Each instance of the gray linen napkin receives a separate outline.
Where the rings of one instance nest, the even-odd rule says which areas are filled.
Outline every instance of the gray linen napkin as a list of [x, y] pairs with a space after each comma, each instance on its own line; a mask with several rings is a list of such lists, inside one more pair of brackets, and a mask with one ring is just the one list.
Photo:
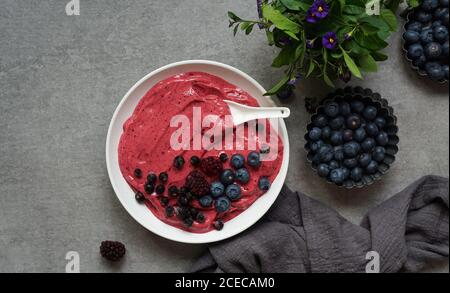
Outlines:
[[369, 251], [378, 252], [380, 261], [380, 272], [418, 272], [431, 261], [445, 260], [449, 254], [449, 188], [448, 179], [434, 176], [427, 176], [419, 180], [369, 212], [359, 226], [349, 222], [333, 210], [303, 194], [291, 191], [284, 186], [276, 203], [265, 217], [253, 227], [245, 232], [229, 240], [212, 245], [209, 249], [193, 266], [191, 272], [228, 272], [232, 273], [243, 272], [316, 272], [321, 273], [344, 272], [364, 272], [367, 264], [366, 255]]

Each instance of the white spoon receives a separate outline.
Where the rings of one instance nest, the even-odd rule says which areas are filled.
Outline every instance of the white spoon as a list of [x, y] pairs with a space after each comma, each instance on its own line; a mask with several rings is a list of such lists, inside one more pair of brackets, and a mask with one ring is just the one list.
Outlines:
[[229, 107], [231, 114], [233, 118], [233, 122], [236, 126], [246, 122], [258, 119], [281, 118], [286, 118], [290, 116], [290, 109], [285, 107], [252, 107], [244, 105], [228, 100], [223, 100]]

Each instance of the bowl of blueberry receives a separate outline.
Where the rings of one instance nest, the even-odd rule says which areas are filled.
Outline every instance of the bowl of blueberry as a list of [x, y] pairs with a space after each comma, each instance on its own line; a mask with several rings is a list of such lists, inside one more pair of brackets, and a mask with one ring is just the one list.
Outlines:
[[403, 47], [407, 60], [411, 62], [413, 69], [417, 71], [421, 76], [427, 76], [431, 79], [438, 82], [448, 82], [449, 74], [448, 58], [449, 54], [449, 36], [448, 32], [449, 22], [449, 13], [448, 8], [449, 0], [423, 0], [419, 6], [408, 13], [407, 22], [404, 27], [403, 42]]
[[357, 187], [361, 188], [371, 184], [382, 177], [390, 168], [398, 151], [398, 142], [399, 144], [397, 121], [393, 108], [389, 106], [387, 101], [378, 94], [368, 89], [348, 87], [344, 89], [340, 89], [329, 95], [319, 104], [307, 127], [307, 132], [305, 136], [306, 144], [307, 158], [318, 175], [329, 182], [349, 189]]

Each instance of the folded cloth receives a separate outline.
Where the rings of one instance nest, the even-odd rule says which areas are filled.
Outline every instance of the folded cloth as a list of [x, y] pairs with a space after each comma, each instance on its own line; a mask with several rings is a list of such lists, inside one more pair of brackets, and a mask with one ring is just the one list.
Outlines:
[[370, 211], [359, 226], [351, 223], [342, 217], [335, 211], [303, 194], [290, 191], [287, 187], [283, 188], [275, 204], [265, 217], [249, 230], [229, 240], [212, 245], [208, 250], [193, 266], [191, 272], [228, 272], [232, 273], [243, 272], [263, 273], [278, 272], [310, 272], [319, 273], [366, 272], [368, 252], [374, 251], [379, 255], [379, 272], [418, 272], [431, 262], [449, 259], [449, 186], [448, 179], [434, 176], [427, 176], [417, 181], [396, 195]]

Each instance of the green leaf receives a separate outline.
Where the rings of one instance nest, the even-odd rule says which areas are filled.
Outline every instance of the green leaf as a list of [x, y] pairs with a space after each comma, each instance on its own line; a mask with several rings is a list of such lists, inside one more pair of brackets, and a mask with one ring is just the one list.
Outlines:
[[292, 46], [285, 46], [287, 47], [283, 47], [278, 56], [273, 60], [272, 67], [279, 68], [286, 65], [289, 65], [293, 59], [295, 52], [295, 48]]
[[274, 8], [269, 5], [263, 5], [263, 14], [264, 18], [268, 20], [274, 24], [274, 26], [283, 31], [292, 37], [293, 36], [297, 39], [298, 39], [295, 35], [300, 32], [300, 25], [295, 22], [294, 22], [285, 16], [279, 11], [274, 9]]
[[305, 12], [309, 9], [310, 5], [310, 4], [303, 2], [301, 1], [303, 0], [280, 0], [283, 5], [290, 10], [297, 11], [305, 11]]
[[323, 78], [326, 84], [331, 87], [334, 88], [335, 86], [334, 84], [328, 76], [326, 72], [324, 72]]
[[377, 35], [376, 34], [367, 36], [365, 36], [361, 33], [357, 33], [354, 37], [357, 43], [362, 47], [373, 51], [377, 51], [382, 49], [388, 46], [388, 44]]
[[364, 71], [369, 72], [376, 72], [378, 69], [378, 67], [374, 58], [369, 54], [365, 55], [362, 55], [359, 59], [359, 64]]
[[236, 36], [237, 33], [239, 28], [239, 25], [236, 25], [233, 31], [233, 35]]
[[290, 79], [290, 75], [285, 75], [283, 79], [276, 85], [266, 93], [265, 92], [264, 96], [271, 96], [275, 94], [279, 91], [287, 84]]
[[407, 0], [407, 3], [410, 8], [415, 8], [419, 6], [420, 4], [420, 0]]
[[307, 73], [305, 77], [307, 78], [311, 75], [314, 70], [316, 66], [312, 58], [310, 61], [309, 67]]
[[368, 23], [375, 27], [379, 28], [380, 31], [389, 31], [390, 29], [389, 25], [383, 20], [380, 17], [376, 16], [367, 16], [362, 18], [361, 19], [360, 17], [359, 22], [364, 23]]
[[268, 29], [266, 29], [266, 34], [268, 41], [268, 42], [270, 46], [274, 45], [275, 41], [274, 40], [274, 36], [273, 32]]
[[397, 27], [398, 25], [396, 16], [391, 10], [387, 9], [382, 9], [380, 15], [382, 19], [386, 22], [390, 29], [390, 31], [394, 31], [393, 32], [397, 31]]
[[361, 28], [364, 34], [366, 35], [375, 34], [379, 32], [379, 30], [378, 28], [371, 25], [372, 24], [365, 23], [361, 25]]
[[343, 13], [351, 15], [359, 15], [365, 13], [365, 8], [359, 6], [353, 5], [346, 5], [343, 10]]
[[344, 60], [347, 66], [354, 76], [358, 78], [362, 79], [362, 76], [360, 71], [358, 67], [353, 60], [345, 51], [346, 50], [341, 49], [344, 57]]
[[240, 18], [237, 16], [236, 15], [236, 14], [230, 11], [228, 11], [228, 17], [232, 20], [236, 22], [236, 21], [240, 21], [242, 19]]
[[386, 61], [388, 58], [388, 56], [380, 52], [372, 52], [372, 57], [373, 55], [374, 60], [379, 62], [382, 61]]
[[338, 0], [340, 7], [340, 11], [342, 14], [346, 5], [346, 0]]
[[249, 25], [245, 31], [245, 34], [248, 35], [252, 32], [253, 29], [255, 24], [253, 23], [250, 25]]

